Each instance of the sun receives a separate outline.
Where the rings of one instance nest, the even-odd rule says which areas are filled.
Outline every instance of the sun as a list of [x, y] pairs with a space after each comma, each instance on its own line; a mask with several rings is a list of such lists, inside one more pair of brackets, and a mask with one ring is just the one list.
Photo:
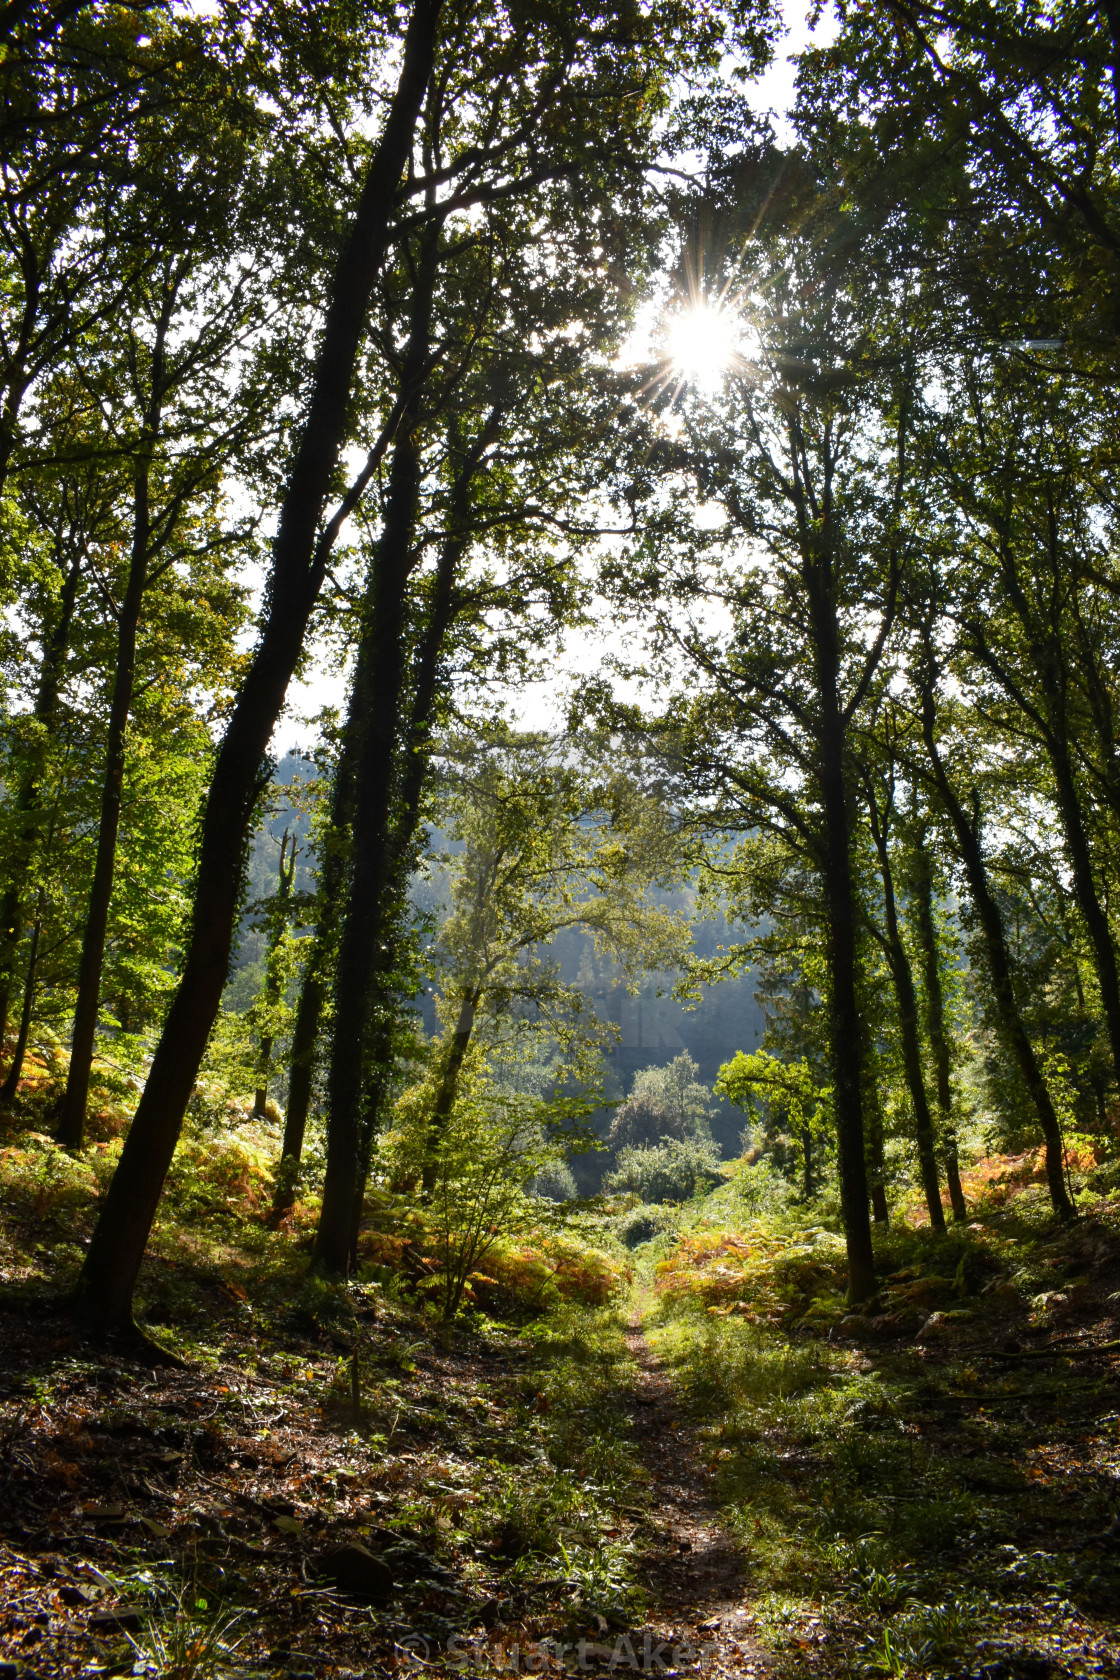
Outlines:
[[734, 311], [711, 303], [700, 303], [684, 309], [668, 320], [666, 334], [668, 361], [678, 377], [702, 389], [716, 389], [744, 353], [744, 322]]

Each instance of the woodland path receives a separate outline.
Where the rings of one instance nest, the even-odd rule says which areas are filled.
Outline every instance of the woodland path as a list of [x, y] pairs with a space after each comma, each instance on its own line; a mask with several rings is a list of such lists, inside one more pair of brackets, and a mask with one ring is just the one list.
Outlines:
[[697, 1426], [687, 1419], [674, 1396], [670, 1377], [650, 1347], [636, 1311], [625, 1338], [637, 1368], [634, 1387], [628, 1402], [632, 1429], [652, 1484], [651, 1536], [657, 1548], [647, 1555], [644, 1577], [651, 1601], [650, 1625], [683, 1654], [686, 1647], [702, 1652], [702, 1673], [763, 1677], [772, 1663], [757, 1642], [742, 1548], [721, 1524], [710, 1494], [710, 1474], [702, 1463], [703, 1446]]

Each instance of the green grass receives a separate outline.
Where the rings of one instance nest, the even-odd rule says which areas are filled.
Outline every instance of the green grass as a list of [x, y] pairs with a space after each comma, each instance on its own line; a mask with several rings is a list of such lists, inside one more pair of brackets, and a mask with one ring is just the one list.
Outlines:
[[[695, 1288], [688, 1288], [688, 1264], [661, 1262], [668, 1284], [647, 1315], [647, 1332], [701, 1428], [724, 1519], [745, 1546], [760, 1631], [775, 1652], [849, 1675], [962, 1673], [1000, 1655], [1031, 1653], [1088, 1675], [1104, 1644], [1116, 1655], [1114, 1612], [1120, 1601], [1120, 1551], [1101, 1538], [1115, 1514], [1109, 1468], [1117, 1445], [1117, 1392], [1107, 1360], [1053, 1365], [990, 1359], [991, 1347], [1011, 1334], [1029, 1342], [1098, 1322], [1120, 1253], [1120, 1223], [1107, 1206], [1071, 1231], [1055, 1231], [1041, 1210], [1023, 1202], [942, 1236], [901, 1226], [878, 1240], [881, 1294], [863, 1313], [844, 1307], [841, 1276], [794, 1258], [747, 1262], [730, 1249], [713, 1263], [694, 1262]], [[743, 1224], [744, 1245], [767, 1235], [765, 1215]], [[937, 1311], [941, 1329], [920, 1347], [914, 1334]], [[733, 1233], [733, 1211], [724, 1195], [720, 1212]], [[741, 1282], [727, 1281], [729, 1261], [742, 1266]], [[790, 1211], [773, 1223], [788, 1234]]]

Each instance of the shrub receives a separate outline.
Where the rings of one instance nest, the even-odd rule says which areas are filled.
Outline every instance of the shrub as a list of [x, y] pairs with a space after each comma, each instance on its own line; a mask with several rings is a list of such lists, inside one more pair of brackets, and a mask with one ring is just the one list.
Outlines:
[[665, 1067], [652, 1066], [636, 1072], [629, 1098], [616, 1112], [610, 1130], [611, 1147], [619, 1150], [654, 1145], [667, 1138], [709, 1137], [708, 1123], [713, 1107], [710, 1091], [697, 1081], [698, 1067], [686, 1050]]
[[608, 1188], [633, 1190], [647, 1203], [679, 1203], [712, 1186], [720, 1180], [718, 1148], [711, 1140], [697, 1137], [683, 1139], [671, 1138], [653, 1147], [624, 1149], [620, 1154], [617, 1170], [606, 1179]]
[[53, 1139], [40, 1134], [27, 1134], [22, 1148], [11, 1147], [0, 1151], [0, 1180], [8, 1197], [34, 1215], [40, 1217], [91, 1204], [96, 1193], [97, 1182], [90, 1165], [60, 1149]]
[[678, 1217], [676, 1208], [664, 1205], [641, 1203], [621, 1216], [616, 1227], [620, 1239], [627, 1248], [633, 1248], [665, 1232], [676, 1230]]

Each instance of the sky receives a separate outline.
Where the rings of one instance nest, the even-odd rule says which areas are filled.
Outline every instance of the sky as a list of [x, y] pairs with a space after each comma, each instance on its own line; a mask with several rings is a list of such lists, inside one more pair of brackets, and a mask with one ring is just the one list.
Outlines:
[[[569, 691], [576, 680], [597, 670], [608, 653], [621, 654], [634, 645], [606, 616], [594, 629], [568, 632], [556, 656], [544, 667], [539, 681], [508, 696], [512, 721], [521, 728], [543, 730], [562, 726]], [[793, 103], [796, 68], [793, 57], [808, 44], [827, 45], [836, 33], [836, 19], [830, 5], [826, 5], [819, 25], [810, 31], [806, 14], [806, 0], [796, 0], [783, 7], [785, 31], [770, 68], [746, 87], [759, 114], [771, 113], [779, 140], [789, 139], [788, 112]], [[325, 707], [344, 707], [348, 672], [320, 651], [311, 659], [305, 680], [292, 685], [285, 714], [277, 733], [277, 745], [286, 750], [293, 746], [309, 747], [318, 733], [312, 720]], [[638, 337], [647, 342], [654, 323], [647, 317], [638, 328]]]

